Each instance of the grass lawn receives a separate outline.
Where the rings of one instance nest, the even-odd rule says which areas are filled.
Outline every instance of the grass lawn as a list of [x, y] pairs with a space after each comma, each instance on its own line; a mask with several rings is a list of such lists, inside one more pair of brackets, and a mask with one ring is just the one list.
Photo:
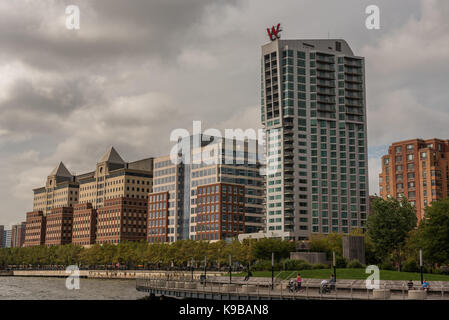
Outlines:
[[[420, 273], [401, 272], [386, 270], [380, 270], [380, 280], [402, 280], [407, 281], [409, 280], [420, 281]], [[365, 269], [357, 269], [343, 268], [341, 269], [337, 269], [337, 279], [348, 279], [365, 280], [370, 274], [365, 273]], [[318, 279], [329, 279], [334, 269], [317, 269], [315, 270], [300, 270], [301, 276], [305, 279], [309, 278]], [[296, 278], [297, 271], [275, 271], [274, 276], [282, 279]], [[424, 274], [424, 279], [431, 281], [449, 281], [449, 275], [429, 274]], [[253, 277], [271, 277], [271, 271], [252, 271]], [[245, 276], [247, 273], [242, 273], [238, 276]]]

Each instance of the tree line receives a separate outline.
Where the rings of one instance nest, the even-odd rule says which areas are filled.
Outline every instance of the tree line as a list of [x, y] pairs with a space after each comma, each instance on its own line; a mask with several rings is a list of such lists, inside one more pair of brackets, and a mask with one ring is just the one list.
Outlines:
[[[144, 268], [187, 268], [193, 263], [194, 267], [204, 266], [205, 256], [209, 267], [221, 267], [229, 265], [229, 255], [233, 256], [232, 261], [244, 266], [250, 265], [258, 270], [271, 268], [271, 253], [275, 253], [276, 269], [287, 266], [293, 267], [298, 265], [288, 260], [291, 252], [296, 251], [296, 244], [292, 241], [273, 239], [247, 240], [240, 242], [236, 240], [230, 242], [222, 241], [211, 243], [204, 241], [185, 240], [169, 243], [124, 242], [117, 245], [107, 244], [84, 248], [73, 244], [49, 247], [43, 246], [0, 249], [0, 268], [22, 265], [35, 267], [40, 266], [59, 265], [66, 266], [75, 264], [86, 268], [91, 267], [118, 265], [130, 268], [138, 266]], [[419, 250], [422, 248], [425, 268], [431, 271], [449, 264], [449, 199], [434, 202], [426, 210], [425, 218], [417, 226], [416, 209], [405, 199], [400, 200], [393, 198], [384, 199], [375, 198], [371, 206], [372, 212], [368, 218], [366, 233], [360, 229], [351, 231], [352, 235], [363, 235], [365, 243], [366, 263], [378, 265], [382, 269], [394, 269], [406, 271], [419, 271]], [[332, 252], [336, 253], [337, 267], [346, 267], [351, 263], [343, 258], [342, 239], [344, 234], [332, 233], [327, 235], [312, 235], [309, 241], [310, 251], [327, 253], [328, 260], [332, 260]]]
[[271, 252], [274, 252], [276, 261], [288, 258], [290, 252], [295, 250], [294, 242], [271, 239], [262, 239], [260, 240], [246, 240], [242, 242], [235, 240], [231, 242], [220, 241], [211, 243], [205, 241], [183, 240], [171, 243], [124, 242], [116, 245], [110, 244], [96, 245], [86, 248], [72, 244], [48, 247], [42, 246], [15, 248], [5, 248], [0, 250], [0, 267], [13, 266], [56, 266], [79, 265], [83, 267], [114, 266], [119, 265], [131, 268], [135, 267], [150, 268], [183, 268], [190, 267], [193, 262], [194, 267], [204, 266], [205, 257], [209, 267], [217, 267], [228, 266], [230, 254], [232, 263], [238, 263], [245, 266], [254, 264], [256, 260], [271, 259]]

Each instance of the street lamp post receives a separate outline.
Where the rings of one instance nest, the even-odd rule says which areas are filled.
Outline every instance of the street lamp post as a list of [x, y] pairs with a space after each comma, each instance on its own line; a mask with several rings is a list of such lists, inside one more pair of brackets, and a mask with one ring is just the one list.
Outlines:
[[231, 285], [232, 281], [232, 256], [233, 255], [229, 254], [229, 276], [230, 282], [229, 282]]
[[333, 253], [333, 263], [334, 277], [336, 281], [336, 255], [334, 250]]
[[420, 258], [420, 268], [421, 280], [421, 284], [423, 284], [423, 263], [422, 250], [421, 248], [419, 252]]
[[205, 256], [204, 259], [204, 286], [206, 286], [206, 282], [207, 268], [207, 256]]
[[193, 283], [194, 273], [194, 260], [192, 257], [191, 262], [191, 275], [192, 281]]
[[271, 288], [273, 291], [274, 287], [274, 252], [272, 252], [272, 267], [271, 265], [272, 269], [271, 267], [272, 271], [271, 269], [272, 273], [272, 283]]

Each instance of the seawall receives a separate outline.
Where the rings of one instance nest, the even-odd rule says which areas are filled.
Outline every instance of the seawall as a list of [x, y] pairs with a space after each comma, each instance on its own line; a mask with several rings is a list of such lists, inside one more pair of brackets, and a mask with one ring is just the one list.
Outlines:
[[[79, 273], [80, 278], [103, 279], [127, 279], [134, 280], [138, 278], [167, 279], [173, 280], [191, 278], [193, 272], [155, 271], [129, 270], [80, 270]], [[30, 277], [61, 277], [65, 278], [71, 275], [64, 270], [12, 270], [7, 276]], [[195, 271], [193, 275], [194, 280], [199, 280], [204, 271]], [[219, 276], [223, 274], [222, 272], [207, 272], [207, 276]]]

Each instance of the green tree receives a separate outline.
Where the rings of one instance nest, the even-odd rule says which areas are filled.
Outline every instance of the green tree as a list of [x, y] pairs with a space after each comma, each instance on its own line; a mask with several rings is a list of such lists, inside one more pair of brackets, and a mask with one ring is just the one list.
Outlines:
[[252, 247], [254, 257], [258, 259], [271, 260], [273, 251], [274, 253], [276, 262], [286, 258], [289, 258], [290, 252], [294, 252], [296, 248], [295, 243], [287, 240], [283, 240], [268, 238], [259, 239]]
[[420, 223], [419, 229], [421, 237], [421, 245], [423, 250], [424, 258], [432, 263], [441, 264], [445, 264], [449, 263], [449, 199], [432, 202], [431, 206], [426, 208], [425, 218]]
[[385, 259], [391, 254], [397, 263], [399, 272], [401, 268], [401, 252], [403, 249], [409, 232], [416, 227], [417, 220], [415, 208], [404, 198], [400, 201], [394, 198], [389, 198], [385, 200], [380, 198], [375, 198], [372, 203], [372, 208], [373, 214], [369, 216], [367, 232], [373, 242], [376, 254], [381, 259]]

